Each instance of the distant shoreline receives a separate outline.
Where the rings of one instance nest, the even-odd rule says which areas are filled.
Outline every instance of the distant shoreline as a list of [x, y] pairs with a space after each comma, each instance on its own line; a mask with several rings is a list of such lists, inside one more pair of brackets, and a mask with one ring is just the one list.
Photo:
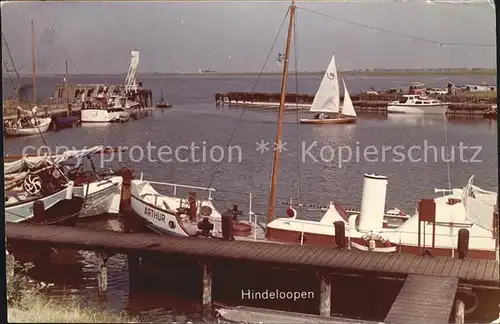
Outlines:
[[[375, 77], [384, 76], [449, 76], [464, 75], [468, 76], [477, 75], [493, 76], [497, 74], [497, 69], [477, 69], [473, 70], [465, 69], [446, 69], [442, 70], [436, 69], [431, 70], [427, 69], [417, 70], [395, 70], [370, 70], [366, 71], [362, 70], [356, 71], [340, 71], [338, 74], [348, 76], [371, 76]], [[140, 80], [140, 76], [200, 76], [258, 76], [260, 72], [212, 72], [200, 73], [196, 72], [184, 73], [171, 73], [149, 72], [143, 72], [138, 74]], [[125, 74], [71, 74], [70, 77], [86, 77], [119, 76], [125, 76]], [[297, 72], [298, 75], [303, 76], [319, 76], [324, 74], [324, 71], [305, 71], [303, 72]], [[262, 75], [268, 76], [281, 75], [282, 72], [275, 71], [271, 72], [263, 72]], [[41, 74], [37, 77], [63, 77], [63, 74]], [[294, 70], [289, 72], [289, 77], [293, 77], [295, 74]], [[20, 77], [31, 77], [31, 75], [23, 75]]]

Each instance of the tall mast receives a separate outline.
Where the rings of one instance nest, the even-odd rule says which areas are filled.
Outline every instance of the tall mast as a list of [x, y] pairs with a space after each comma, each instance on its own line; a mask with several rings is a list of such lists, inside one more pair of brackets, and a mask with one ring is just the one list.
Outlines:
[[70, 100], [69, 96], [68, 79], [68, 65], [66, 60], [65, 63], [65, 84], [66, 100], [68, 115], [69, 116], [71, 116], [72, 112], [71, 111]]
[[32, 48], [32, 73], [33, 93], [34, 105], [37, 105], [37, 96], [36, 77], [36, 71], [35, 52], [35, 43], [34, 24], [33, 17], [31, 17], [31, 24]]
[[295, 0], [292, 0], [292, 3], [290, 7], [290, 18], [285, 52], [283, 72], [281, 88], [280, 105], [278, 115], [277, 132], [275, 141], [275, 145], [273, 165], [270, 193], [268, 211], [268, 216], [267, 223], [271, 222], [274, 216], [274, 211], [276, 195], [276, 186], [279, 163], [280, 152], [281, 148], [282, 127], [284, 115], [286, 93], [288, 74], [288, 67], [290, 47], [293, 27], [293, 21], [296, 7]]

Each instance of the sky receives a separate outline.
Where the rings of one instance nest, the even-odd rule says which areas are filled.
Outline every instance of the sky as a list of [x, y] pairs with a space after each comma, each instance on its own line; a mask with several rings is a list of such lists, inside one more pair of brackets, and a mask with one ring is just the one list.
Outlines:
[[[31, 39], [30, 14], [34, 20], [37, 58], [37, 73], [42, 74], [64, 73], [66, 59], [72, 74], [105, 74], [126, 73], [130, 62], [129, 49], [140, 50], [139, 72], [195, 72], [202, 68], [226, 72], [253, 72], [261, 70], [289, 6], [289, 1], [259, 2], [255, 1], [189, 2], [93, 2], [2, 2], [1, 25], [15, 63], [21, 74], [29, 74], [31, 70]], [[496, 44], [494, 8], [486, 2], [469, 4], [427, 3], [417, 0], [354, 0], [350, 2], [297, 1], [296, 29], [295, 44], [291, 47], [296, 50], [298, 71], [319, 71], [325, 69], [334, 53], [341, 70], [383, 68], [496, 68]], [[264, 71], [277, 71], [281, 69], [276, 56], [285, 49], [287, 22], [282, 27]], [[432, 43], [359, 25], [360, 24], [436, 41]], [[470, 43], [491, 45], [486, 47], [439, 45], [439, 43]], [[294, 69], [295, 58], [292, 56], [290, 68]]]

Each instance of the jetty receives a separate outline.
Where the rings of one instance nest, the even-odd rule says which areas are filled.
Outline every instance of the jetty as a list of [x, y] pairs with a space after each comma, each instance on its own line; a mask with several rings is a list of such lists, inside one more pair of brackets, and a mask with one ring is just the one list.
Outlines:
[[[492, 106], [497, 103], [497, 98], [489, 96], [469, 95], [438, 95], [439, 99], [445, 102], [450, 102], [447, 113], [447, 115], [457, 116], [482, 117], [491, 112]], [[280, 93], [261, 93], [239, 92], [230, 92], [226, 93], [215, 93], [215, 102], [218, 104], [226, 104], [230, 106], [270, 108], [277, 108], [279, 105]], [[398, 93], [384, 93], [380, 94], [362, 93], [357, 94], [351, 94], [350, 96], [357, 112], [370, 112], [374, 113], [387, 114], [387, 104], [392, 101], [396, 101], [401, 99], [402, 94]], [[286, 95], [285, 102], [286, 109], [308, 110], [313, 101], [315, 95], [302, 93], [298, 94], [290, 93]], [[343, 101], [343, 94], [339, 99]]]
[[[327, 318], [331, 315], [332, 274], [351, 274], [359, 276], [384, 277], [406, 280], [387, 317], [389, 323], [414, 323], [415, 318], [424, 316], [428, 323], [446, 323], [451, 313], [453, 304], [464, 302], [456, 298], [461, 289], [472, 289], [476, 288], [496, 290], [499, 285], [499, 264], [494, 260], [480, 260], [464, 258], [437, 257], [398, 253], [384, 253], [355, 251], [336, 247], [316, 247], [304, 245], [268, 244], [256, 241], [236, 241], [228, 239], [188, 238], [145, 233], [116, 232], [77, 227], [15, 223], [7, 223], [5, 230], [8, 245], [84, 250], [97, 252], [101, 265], [98, 277], [100, 291], [105, 291], [107, 286], [107, 275], [106, 264], [108, 257], [118, 253], [128, 255], [130, 274], [139, 266], [139, 257], [147, 257], [165, 261], [172, 257], [189, 260], [200, 266], [202, 289], [202, 305], [210, 308], [212, 304], [212, 275], [216, 265], [240, 262], [267, 267], [275, 267], [301, 273], [315, 274], [319, 281], [320, 291], [318, 314]], [[463, 312], [463, 307], [458, 307], [459, 312]]]

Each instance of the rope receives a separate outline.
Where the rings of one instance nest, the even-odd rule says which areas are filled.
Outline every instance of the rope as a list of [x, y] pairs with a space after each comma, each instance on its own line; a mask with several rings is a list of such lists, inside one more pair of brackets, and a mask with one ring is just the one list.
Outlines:
[[[258, 77], [251, 90], [251, 94], [254, 92], [261, 77], [274, 48], [282, 28], [290, 11], [290, 7], [287, 11], [283, 20], [273, 41], [271, 48], [267, 56], [259, 74]], [[247, 110], [243, 109], [232, 132], [231, 133], [228, 141], [226, 147], [226, 151], [227, 151], [231, 142], [246, 111]], [[204, 194], [204, 196], [208, 194], [208, 188], [210, 188], [220, 168], [220, 166], [223, 160], [217, 163], [216, 168]]]
[[496, 44], [488, 44], [468, 43], [464, 43], [446, 42], [434, 40], [418, 36], [403, 33], [387, 29], [369, 25], [363, 23], [357, 22], [334, 16], [302, 7], [298, 7], [296, 8], [310, 13], [319, 15], [328, 18], [350, 24], [365, 28], [382, 32], [408, 38], [430, 43], [449, 46], [454, 46], [461, 47], [459, 46], [468, 47], [496, 47]]
[[77, 67], [71, 58], [68, 52], [64, 46], [60, 39], [55, 31], [54, 26], [51, 22], [48, 16], [45, 12], [43, 8], [43, 4], [39, 1], [40, 2], [37, 2], [39, 6], [41, 11], [49, 24], [50, 29], [61, 46], [66, 55], [73, 66], [77, 72], [78, 73], [80, 73], [79, 69]]
[[293, 28], [293, 40], [294, 44], [293, 48], [294, 58], [294, 68], [296, 99], [296, 121], [297, 143], [297, 183], [296, 187], [297, 193], [297, 200], [301, 201], [300, 200], [300, 163], [301, 165], [300, 156], [300, 129], [299, 127], [300, 123], [300, 119], [298, 101], [299, 88], [298, 83], [299, 78], [298, 77], [298, 62], [297, 39], [297, 34], [296, 30], [297, 22], [297, 14], [295, 13], [295, 17]]

